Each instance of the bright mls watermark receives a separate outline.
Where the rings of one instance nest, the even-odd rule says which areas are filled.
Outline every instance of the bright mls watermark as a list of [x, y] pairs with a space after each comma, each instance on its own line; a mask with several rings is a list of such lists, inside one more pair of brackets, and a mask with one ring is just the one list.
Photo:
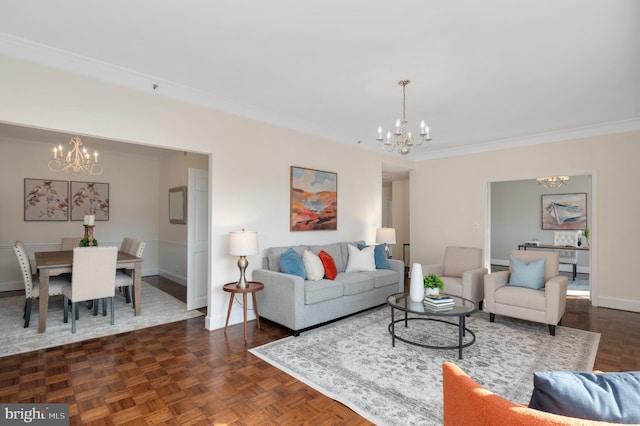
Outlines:
[[53, 426], [69, 426], [69, 408], [68, 404], [0, 404], [0, 425], [23, 425], [27, 424]]

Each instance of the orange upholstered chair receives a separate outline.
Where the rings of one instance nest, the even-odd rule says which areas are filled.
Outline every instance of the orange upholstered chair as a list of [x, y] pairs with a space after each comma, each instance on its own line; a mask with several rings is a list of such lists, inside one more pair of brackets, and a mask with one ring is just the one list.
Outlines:
[[469, 426], [489, 425], [493, 426], [534, 425], [606, 425], [611, 423], [572, 418], [553, 414], [528, 408], [526, 405], [513, 403], [487, 390], [477, 383], [456, 365], [452, 363], [443, 363], [443, 394], [444, 426], [456, 426], [460, 425]]

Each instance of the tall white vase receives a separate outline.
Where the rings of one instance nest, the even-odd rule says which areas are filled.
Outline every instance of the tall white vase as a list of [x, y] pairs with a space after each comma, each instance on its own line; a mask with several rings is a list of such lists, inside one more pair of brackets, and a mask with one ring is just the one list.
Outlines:
[[422, 302], [424, 299], [424, 278], [421, 263], [413, 263], [411, 271], [410, 290], [410, 299], [414, 302]]

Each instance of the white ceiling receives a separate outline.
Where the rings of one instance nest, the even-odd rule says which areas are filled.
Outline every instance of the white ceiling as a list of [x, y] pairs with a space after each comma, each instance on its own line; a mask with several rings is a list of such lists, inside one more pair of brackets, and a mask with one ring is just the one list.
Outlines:
[[396, 83], [403, 78], [413, 81], [407, 88], [407, 118], [416, 131], [421, 118], [431, 127], [433, 141], [414, 150], [410, 156], [421, 159], [504, 147], [640, 129], [640, 0], [409, 0], [405, 1], [355, 0], [179, 0], [0, 0], [0, 53], [78, 72], [143, 90], [258, 119], [344, 143], [380, 150], [375, 141], [378, 124], [388, 130], [401, 114], [402, 88]]

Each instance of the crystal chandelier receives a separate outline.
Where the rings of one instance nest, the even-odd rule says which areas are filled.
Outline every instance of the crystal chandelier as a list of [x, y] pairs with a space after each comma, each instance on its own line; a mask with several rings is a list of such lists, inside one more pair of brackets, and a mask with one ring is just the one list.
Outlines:
[[397, 83], [403, 87], [403, 101], [402, 105], [403, 109], [402, 116], [402, 122], [399, 118], [396, 122], [396, 130], [392, 135], [389, 130], [386, 135], [386, 141], [382, 135], [383, 131], [381, 126], [378, 127], [378, 138], [376, 139], [387, 151], [392, 152], [396, 146], [398, 147], [400, 154], [405, 155], [409, 153], [412, 146], [420, 146], [426, 141], [430, 141], [430, 131], [423, 120], [420, 124], [420, 138], [416, 141], [411, 131], [407, 131], [406, 127], [407, 123], [406, 116], [406, 99], [405, 92], [406, 86], [411, 82], [408, 80], [402, 80]]
[[94, 152], [93, 156], [89, 154], [86, 148], [79, 148], [83, 144], [80, 137], [75, 136], [68, 143], [74, 146], [65, 154], [62, 145], [53, 148], [53, 158], [49, 161], [48, 166], [49, 170], [56, 172], [62, 171], [75, 174], [82, 173], [89, 175], [100, 175], [103, 171], [103, 167], [98, 161], [98, 153]]
[[538, 183], [546, 188], [558, 188], [564, 186], [569, 179], [569, 176], [553, 176], [551, 177], [545, 177], [537, 178]]

